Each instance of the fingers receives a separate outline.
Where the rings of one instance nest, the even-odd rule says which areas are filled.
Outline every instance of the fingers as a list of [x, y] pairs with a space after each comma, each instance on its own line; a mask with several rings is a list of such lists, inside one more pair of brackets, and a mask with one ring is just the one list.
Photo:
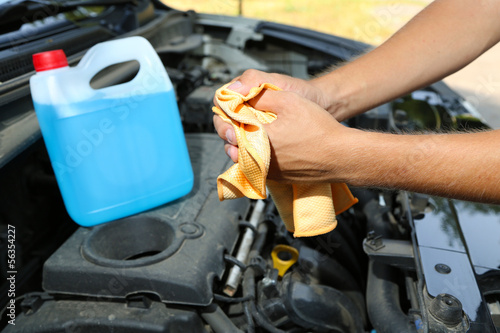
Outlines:
[[[215, 96], [215, 94], [213, 98], [213, 103], [216, 107], [220, 108], [220, 107]], [[239, 81], [237, 80], [241, 77], [237, 77], [235, 78], [230, 82], [234, 82], [233, 83], [237, 81]]]
[[238, 150], [236, 137], [233, 126], [223, 121], [218, 115], [214, 115], [213, 120], [214, 126], [218, 134], [225, 142], [224, 148], [227, 155], [236, 163], [238, 160]]
[[[266, 90], [250, 101], [250, 104], [256, 109], [264, 111], [269, 111], [278, 114], [280, 113], [282, 109], [286, 109], [290, 105], [286, 105], [294, 98], [299, 98], [296, 94], [287, 92], [279, 91]], [[238, 149], [236, 137], [234, 129], [232, 125], [227, 123], [218, 115], [214, 115], [213, 120], [214, 126], [220, 138], [224, 140], [225, 142], [224, 148], [227, 155], [236, 163], [238, 160]]]
[[223, 121], [221, 117], [217, 115], [213, 115], [213, 123], [218, 135], [224, 140], [227, 141], [232, 144], [235, 145], [237, 144], [235, 135], [234, 130], [231, 124], [229, 124]]
[[245, 96], [249, 93], [251, 88], [259, 86], [264, 83], [272, 83], [278, 86], [280, 85], [276, 80], [272, 74], [267, 73], [254, 69], [250, 69], [245, 71], [242, 75], [232, 80], [232, 84], [228, 86], [228, 88]]
[[[264, 83], [269, 82], [274, 82], [273, 75], [256, 70], [251, 69], [244, 72], [241, 76], [234, 78], [228, 88], [245, 96], [248, 95], [251, 88], [259, 86]], [[218, 115], [214, 115], [213, 120], [214, 126], [218, 134], [225, 142], [225, 153], [236, 163], [238, 159], [238, 152], [236, 136], [232, 125], [225, 122]], [[272, 107], [266, 96], [264, 105], [269, 105], [268, 109]], [[213, 101], [215, 106], [219, 107], [215, 97]]]
[[238, 148], [235, 146], [226, 142], [224, 146], [225, 151], [228, 156], [229, 156], [234, 163], [237, 163], [238, 161]]

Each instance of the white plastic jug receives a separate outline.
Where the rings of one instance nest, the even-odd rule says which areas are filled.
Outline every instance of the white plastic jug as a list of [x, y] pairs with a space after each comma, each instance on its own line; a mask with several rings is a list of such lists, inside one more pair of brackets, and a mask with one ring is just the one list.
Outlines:
[[[138, 213], [176, 199], [191, 191], [193, 183], [193, 174], [174, 92], [172, 84], [160, 59], [148, 41], [141, 37], [131, 37], [97, 44], [88, 51], [75, 68], [68, 67], [66, 58], [61, 50], [46, 52], [32, 56], [37, 73], [30, 80], [32, 97], [42, 133], [67, 210], [74, 221], [83, 226], [90, 226]], [[108, 66], [133, 60], [138, 60], [140, 67], [137, 75], [129, 82], [96, 90], [90, 86], [91, 79], [100, 71]]]

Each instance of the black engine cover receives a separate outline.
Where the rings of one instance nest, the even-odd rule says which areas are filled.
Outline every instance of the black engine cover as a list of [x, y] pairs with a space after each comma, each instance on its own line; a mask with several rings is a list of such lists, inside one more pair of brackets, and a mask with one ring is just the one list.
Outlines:
[[202, 320], [196, 310], [184, 308], [170, 308], [159, 302], [152, 302], [145, 307], [126, 306], [121, 302], [85, 301], [70, 300], [60, 301], [48, 300], [43, 302], [35, 312], [31, 310], [18, 315], [16, 319], [16, 325], [8, 325], [2, 333], [34, 333], [63, 332], [82, 333], [86, 332], [99, 333], [119, 332], [124, 333], [167, 333], [178, 332], [207, 333]]

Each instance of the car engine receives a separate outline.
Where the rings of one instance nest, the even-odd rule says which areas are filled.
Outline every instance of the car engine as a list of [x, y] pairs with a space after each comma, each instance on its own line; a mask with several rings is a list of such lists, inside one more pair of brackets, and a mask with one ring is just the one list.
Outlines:
[[[272, 200], [235, 199], [219, 202], [215, 179], [232, 165], [213, 127], [212, 99], [217, 88], [250, 68], [308, 79], [367, 50], [368, 46], [354, 41], [288, 26], [238, 17], [228, 17], [176, 11], [154, 2], [140, 1], [139, 18], [132, 24], [130, 7], [125, 7], [128, 16], [105, 12], [107, 19], [123, 26], [110, 32], [100, 19], [85, 28], [96, 39], [80, 38], [86, 41], [137, 34], [149, 39], [162, 60], [175, 88], [195, 178], [194, 188], [188, 196], [141, 214], [89, 228], [78, 227], [66, 213], [34, 114], [25, 80], [33, 73], [26, 69], [4, 77], [0, 90], [1, 118], [0, 147], [0, 245], [2, 332], [258, 332], [327, 332], [350, 333], [375, 332], [500, 332], [500, 207], [445, 199], [416, 193], [366, 188], [350, 188], [360, 202], [338, 216], [338, 228], [322, 236], [295, 238], [286, 231]], [[346, 126], [389, 132], [463, 130], [488, 128], [464, 100], [441, 81], [344, 122]], [[123, 63], [98, 73], [91, 84], [96, 89], [131, 80], [138, 70], [134, 63]], [[88, 46], [82, 42], [80, 49], [70, 39], [59, 36], [60, 48], [73, 47], [69, 63], [76, 64]], [[425, 158], [425, 146], [433, 142], [424, 142], [416, 150], [415, 158]], [[0, 58], [10, 49], [0, 49]]]

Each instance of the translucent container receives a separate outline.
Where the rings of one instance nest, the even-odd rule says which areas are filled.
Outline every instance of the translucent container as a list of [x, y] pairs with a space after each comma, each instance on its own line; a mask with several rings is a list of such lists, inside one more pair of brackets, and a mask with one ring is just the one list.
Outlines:
[[[66, 58], [61, 50], [47, 52], [33, 56], [37, 73], [31, 77], [30, 86], [35, 109], [50, 158], [67, 211], [73, 220], [83, 226], [91, 226], [138, 213], [155, 207], [184, 196], [191, 191], [193, 184], [193, 174], [172, 84], [158, 56], [148, 41], [141, 37], [130, 37], [98, 44], [91, 48], [76, 67], [68, 68]], [[129, 82], [96, 90], [90, 87], [90, 80], [101, 70], [111, 65], [133, 60], [138, 61], [140, 67], [136, 76]]]

